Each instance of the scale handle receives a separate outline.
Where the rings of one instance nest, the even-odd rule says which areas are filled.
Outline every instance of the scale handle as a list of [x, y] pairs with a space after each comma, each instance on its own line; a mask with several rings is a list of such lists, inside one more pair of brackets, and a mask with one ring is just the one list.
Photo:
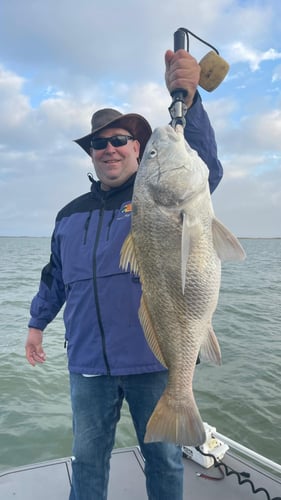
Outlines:
[[[184, 100], [188, 94], [187, 90], [180, 88], [175, 88], [171, 93], [172, 103], [169, 109], [172, 119], [172, 123], [174, 127], [179, 123], [184, 127], [185, 125], [185, 118], [184, 120], [185, 110]], [[185, 40], [187, 40], [187, 45], [189, 45], [188, 34], [180, 28], [174, 33], [174, 52], [180, 49], [185, 49]]]

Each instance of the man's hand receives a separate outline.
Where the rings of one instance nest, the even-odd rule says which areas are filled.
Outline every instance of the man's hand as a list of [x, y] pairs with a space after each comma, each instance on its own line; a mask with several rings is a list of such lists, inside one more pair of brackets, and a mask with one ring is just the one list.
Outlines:
[[26, 357], [29, 363], [34, 366], [38, 363], [42, 363], [46, 360], [46, 355], [42, 347], [43, 333], [41, 330], [30, 328], [29, 331], [25, 347], [26, 353]]
[[165, 78], [167, 87], [170, 93], [174, 90], [180, 88], [186, 90], [188, 94], [185, 100], [185, 103], [188, 109], [192, 105], [194, 96], [199, 82], [201, 69], [195, 58], [194, 58], [185, 50], [181, 49], [175, 52], [168, 50], [165, 55], [165, 61], [166, 67]]

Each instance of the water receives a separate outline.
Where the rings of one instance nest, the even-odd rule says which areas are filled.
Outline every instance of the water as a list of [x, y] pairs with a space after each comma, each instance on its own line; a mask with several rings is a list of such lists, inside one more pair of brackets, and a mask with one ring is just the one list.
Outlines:
[[[220, 432], [281, 464], [281, 387], [280, 383], [281, 337], [281, 239], [265, 240], [241, 240], [247, 254], [247, 260], [243, 263], [228, 263], [224, 265], [219, 304], [214, 319], [214, 327], [222, 349], [223, 365], [217, 368], [203, 363], [197, 367], [194, 382], [195, 396], [203, 418]], [[47, 355], [47, 360], [44, 366], [31, 367], [25, 360], [24, 347], [30, 300], [36, 292], [41, 269], [48, 259], [50, 239], [46, 238], [0, 238], [0, 304], [1, 308], [0, 327], [0, 469], [71, 455], [71, 416], [66, 355], [64, 347], [64, 329], [61, 313], [46, 331], [44, 345]], [[136, 439], [126, 404], [117, 430], [116, 447], [136, 444]]]

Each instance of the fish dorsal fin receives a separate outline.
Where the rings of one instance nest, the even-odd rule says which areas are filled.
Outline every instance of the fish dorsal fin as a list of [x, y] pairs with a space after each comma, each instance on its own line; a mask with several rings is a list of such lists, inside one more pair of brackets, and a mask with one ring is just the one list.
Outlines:
[[221, 364], [221, 352], [219, 344], [217, 338], [211, 325], [210, 325], [208, 329], [208, 333], [200, 348], [200, 356], [201, 356], [203, 360], [209, 361], [219, 365]]
[[246, 256], [245, 252], [238, 240], [218, 219], [214, 218], [212, 222], [212, 226], [213, 240], [214, 246], [219, 258], [223, 261], [228, 260], [233, 260], [235, 261], [240, 260], [244, 260]]
[[142, 294], [139, 311], [139, 318], [143, 329], [145, 334], [145, 336], [150, 348], [156, 357], [160, 362], [163, 366], [167, 368], [167, 365], [159, 345], [158, 340], [153, 327], [149, 312], [146, 306], [145, 301]]
[[139, 268], [137, 262], [135, 250], [134, 242], [131, 231], [126, 238], [122, 246], [120, 254], [120, 266], [123, 270], [127, 271], [130, 264], [130, 270], [132, 273], [139, 274]]

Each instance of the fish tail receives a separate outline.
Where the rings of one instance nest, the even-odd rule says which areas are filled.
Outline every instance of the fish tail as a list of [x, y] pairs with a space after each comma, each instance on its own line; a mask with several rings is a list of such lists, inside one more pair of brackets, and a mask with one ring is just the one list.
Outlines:
[[205, 442], [206, 436], [203, 423], [193, 395], [186, 401], [180, 403], [175, 400], [171, 400], [171, 396], [165, 391], [158, 403], [147, 424], [144, 443], [159, 441], [173, 442], [180, 445], [199, 446]]

